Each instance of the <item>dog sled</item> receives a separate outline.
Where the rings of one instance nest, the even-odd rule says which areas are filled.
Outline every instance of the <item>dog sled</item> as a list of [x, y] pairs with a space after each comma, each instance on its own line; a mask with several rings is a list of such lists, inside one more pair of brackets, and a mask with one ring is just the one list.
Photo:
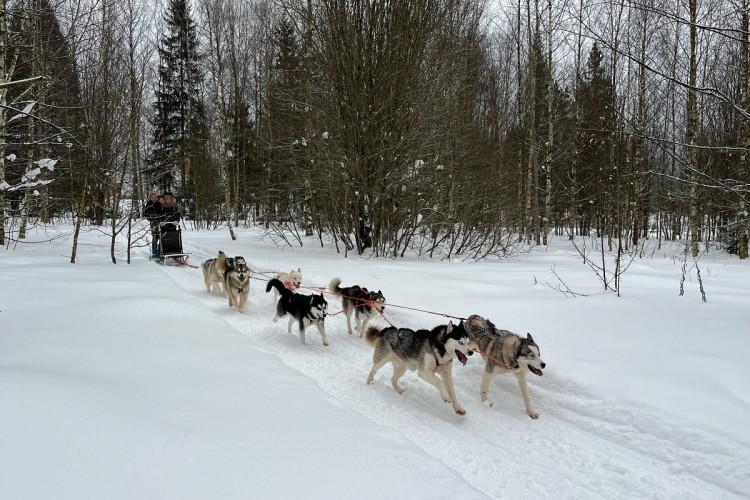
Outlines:
[[195, 267], [187, 262], [189, 255], [183, 251], [181, 232], [181, 228], [179, 222], [161, 222], [158, 227], [159, 235], [159, 254], [156, 258], [157, 262], [164, 265], [181, 265]]

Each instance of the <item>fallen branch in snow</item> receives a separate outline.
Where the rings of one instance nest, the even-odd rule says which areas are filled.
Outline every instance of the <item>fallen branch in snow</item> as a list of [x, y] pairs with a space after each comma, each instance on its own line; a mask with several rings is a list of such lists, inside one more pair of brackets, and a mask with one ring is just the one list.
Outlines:
[[555, 277], [559, 283], [555, 286], [551, 285], [549, 282], [545, 282], [545, 285], [552, 289], [561, 293], [566, 297], [571, 296], [574, 298], [580, 296], [588, 297], [588, 294], [579, 293], [572, 290], [556, 272], [555, 267], [556, 266], [552, 266], [550, 270]]

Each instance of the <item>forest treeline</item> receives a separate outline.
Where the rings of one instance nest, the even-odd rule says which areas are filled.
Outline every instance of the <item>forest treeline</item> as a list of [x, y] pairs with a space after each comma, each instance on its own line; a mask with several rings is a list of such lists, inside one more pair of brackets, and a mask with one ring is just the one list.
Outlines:
[[169, 0], [160, 5], [144, 0], [0, 0], [0, 241], [6, 245], [23, 238], [29, 225], [64, 218], [105, 228], [114, 235], [130, 227], [151, 190], [172, 190], [180, 201], [184, 218], [198, 227], [229, 227], [258, 223], [301, 245], [304, 234], [331, 240], [340, 251], [400, 257], [418, 241], [425, 252], [477, 258], [506, 253], [519, 243], [546, 245], [549, 235], [597, 237], [610, 250], [633, 251], [644, 238], [683, 240], [694, 256], [715, 243], [744, 259], [748, 257], [748, 210], [750, 191], [750, 0], [574, 0], [511, 0], [493, 3], [465, 0]]

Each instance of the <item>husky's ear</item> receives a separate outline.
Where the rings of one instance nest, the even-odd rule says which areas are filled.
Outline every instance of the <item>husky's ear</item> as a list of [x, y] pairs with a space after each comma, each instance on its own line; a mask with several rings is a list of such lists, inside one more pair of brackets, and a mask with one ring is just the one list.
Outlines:
[[313, 295], [311, 295], [310, 298], [310, 304], [313, 304], [314, 302], [314, 300], [315, 296]]
[[515, 335], [511, 335], [503, 342], [502, 349], [502, 353], [503, 361], [507, 368], [514, 369], [518, 368], [517, 358], [520, 353], [521, 345], [521, 339]]
[[297, 272], [301, 272], [301, 268], [299, 267], [298, 266]]
[[381, 295], [382, 295], [382, 291], [379, 289], [377, 293]]
[[526, 337], [527, 342], [536, 344], [535, 343], [531, 334], [527, 332]]
[[452, 332], [453, 328], [452, 320], [451, 322], [450, 320], [446, 328], [446, 333], [449, 334]]

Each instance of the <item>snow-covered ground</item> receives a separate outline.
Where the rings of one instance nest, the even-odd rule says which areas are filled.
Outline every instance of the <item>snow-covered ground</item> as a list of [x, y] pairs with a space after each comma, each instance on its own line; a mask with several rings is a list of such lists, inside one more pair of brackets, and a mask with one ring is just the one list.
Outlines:
[[[243, 255], [256, 270], [303, 268], [305, 285], [323, 286], [332, 278], [383, 290], [389, 302], [465, 316], [478, 312], [505, 329], [533, 333], [547, 367], [543, 378], [529, 376], [532, 400], [542, 416], [536, 421], [527, 418], [513, 377], [496, 377], [490, 392], [495, 406], [482, 405], [477, 394], [484, 363], [475, 355], [465, 367], [455, 366], [456, 391], [468, 415], [460, 417], [414, 374], [404, 376], [405, 395], [397, 395], [389, 385], [390, 368], [383, 368], [372, 387], [365, 384], [372, 351], [358, 336], [348, 336], [342, 315], [327, 319], [330, 344], [326, 349], [313, 329], [305, 346], [286, 332], [286, 322], [271, 323], [273, 300], [255, 280], [246, 313], [229, 310], [221, 296], [206, 294], [199, 269], [163, 267], [150, 263], [142, 249], [131, 264], [109, 264], [105, 236], [85, 232], [78, 265], [68, 265], [69, 237], [18, 245], [15, 251], [0, 250], [0, 498], [742, 498], [750, 494], [750, 344], [750, 265], [716, 252], [700, 259], [709, 302], [702, 304], [694, 272], [688, 278], [685, 297], [678, 297], [682, 248], [672, 245], [634, 262], [623, 278], [621, 298], [602, 292], [597, 280], [565, 240], [500, 263], [468, 263], [343, 257], [310, 241], [302, 248], [277, 247], [254, 230], [244, 230], [233, 243], [226, 232], [184, 232], [185, 247], [196, 264], [221, 249], [231, 255]], [[388, 307], [385, 314], [397, 325], [431, 328], [443, 320], [437, 316]], [[589, 296], [569, 299], [544, 284], [556, 284], [551, 266], [571, 289]], [[68, 233], [67, 227], [32, 234], [36, 242]], [[329, 310], [340, 309], [333, 298]]]

